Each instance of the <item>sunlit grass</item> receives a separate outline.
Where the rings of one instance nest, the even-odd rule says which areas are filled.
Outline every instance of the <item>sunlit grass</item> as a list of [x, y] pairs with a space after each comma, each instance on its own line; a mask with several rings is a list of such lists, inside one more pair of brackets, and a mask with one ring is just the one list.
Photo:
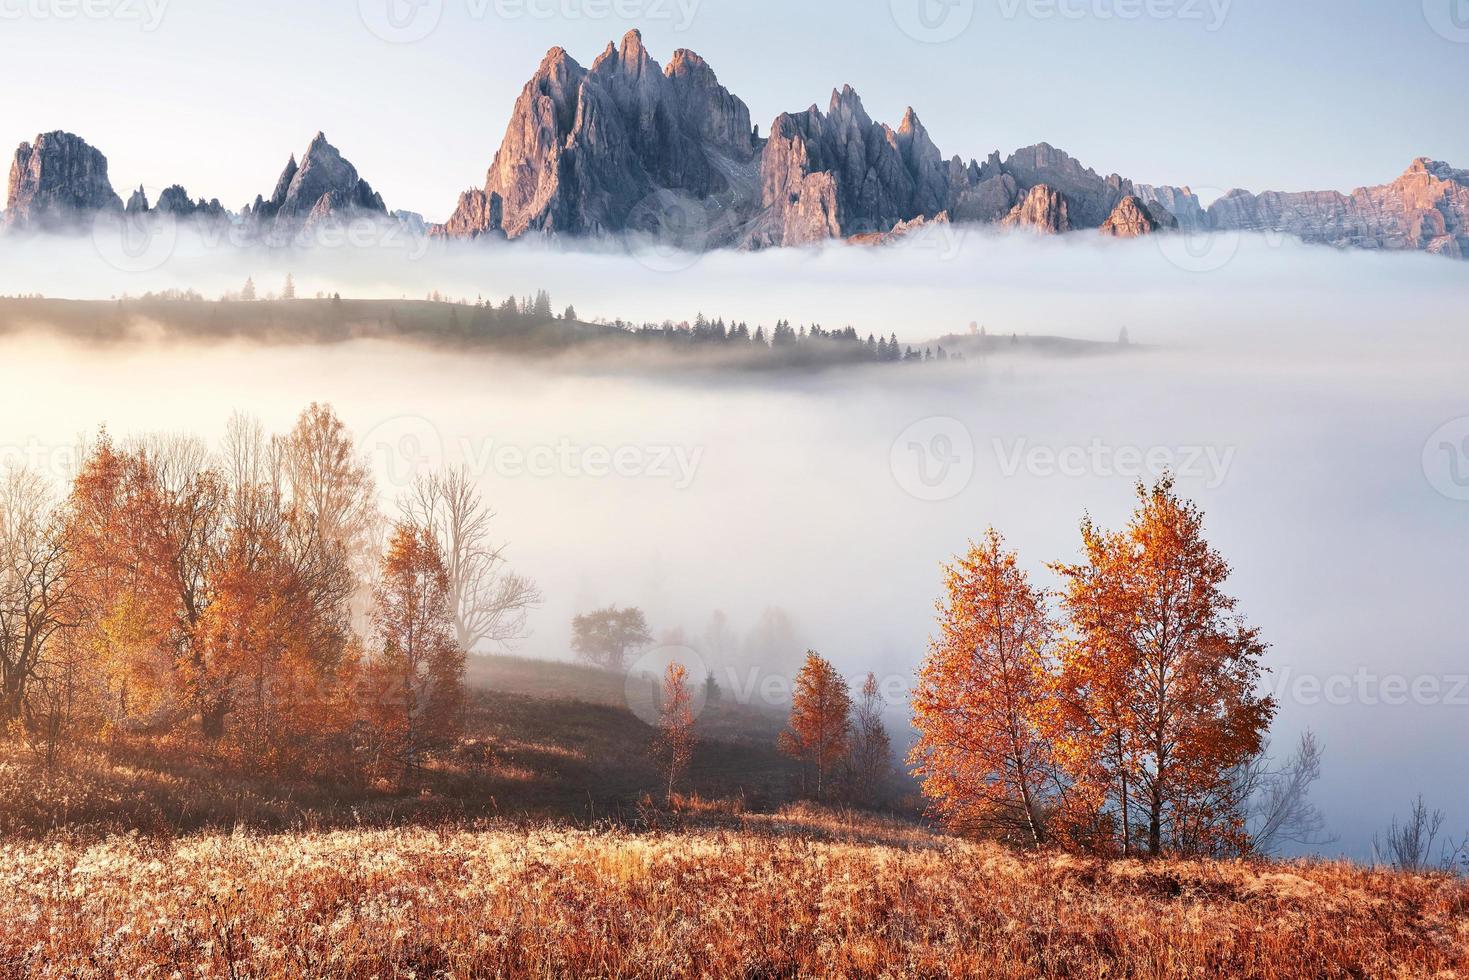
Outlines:
[[1339, 864], [1264, 865], [1191, 861], [1109, 862], [1071, 856], [1030, 856], [923, 832], [805, 807], [742, 820], [738, 826], [640, 834], [618, 829], [528, 828], [353, 830], [272, 835], [213, 834], [162, 841], [123, 835], [88, 845], [53, 841], [9, 844], [0, 850], [0, 890], [10, 901], [0, 924], [0, 967], [6, 975], [234, 976], [925, 976], [1452, 977], [1469, 968], [1469, 887], [1454, 878], [1398, 875]]

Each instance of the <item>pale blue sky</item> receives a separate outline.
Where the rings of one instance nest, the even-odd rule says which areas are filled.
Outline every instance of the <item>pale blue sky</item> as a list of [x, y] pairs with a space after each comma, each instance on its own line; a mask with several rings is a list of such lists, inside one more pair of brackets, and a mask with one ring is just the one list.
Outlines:
[[[1393, 178], [1418, 154], [1469, 167], [1469, 0], [846, 0], [820, 3], [785, 0], [409, 0], [426, 6], [399, 8], [407, 37], [437, 23], [420, 41], [385, 42], [364, 23], [382, 24], [386, 0], [329, 0], [311, 5], [283, 0], [0, 0], [0, 56], [9, 84], [0, 108], [0, 142], [8, 147], [51, 128], [75, 131], [107, 153], [118, 192], [141, 183], [154, 191], [174, 181], [234, 208], [270, 188], [285, 160], [321, 128], [389, 202], [442, 219], [462, 189], [481, 184], [520, 88], [548, 47], [558, 43], [587, 65], [606, 42], [636, 25], [661, 63], [679, 46], [701, 52], [765, 130], [776, 113], [826, 101], [833, 86], [852, 83], [875, 118], [896, 123], [906, 105], [914, 105], [942, 151], [968, 158], [1046, 140], [1097, 168], [1148, 182], [1188, 183], [1212, 193], [1228, 187], [1344, 190]], [[914, 7], [928, 3], [932, 36], [958, 35], [941, 43], [924, 43]]]

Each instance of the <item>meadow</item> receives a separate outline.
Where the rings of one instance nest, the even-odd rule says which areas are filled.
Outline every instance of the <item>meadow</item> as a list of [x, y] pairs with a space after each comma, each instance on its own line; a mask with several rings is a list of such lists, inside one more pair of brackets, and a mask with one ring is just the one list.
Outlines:
[[457, 977], [1256, 977], [1260, 978], [1455, 977], [1469, 972], [1469, 883], [1449, 875], [1413, 875], [1335, 862], [1127, 860], [1021, 852], [941, 833], [903, 805], [880, 813], [795, 801], [790, 764], [768, 746], [776, 715], [732, 703], [712, 705], [700, 719], [702, 738], [685, 796], [654, 800], [660, 776], [647, 757], [648, 728], [627, 709], [610, 674], [591, 668], [510, 658], [471, 660], [472, 710], [461, 744], [437, 762], [415, 790], [258, 782], [183, 742], [112, 743], [74, 751], [49, 767], [11, 748], [0, 765], [0, 896], [0, 977]]
[[1469, 969], [1469, 886], [1454, 878], [1378, 872], [1347, 865], [1112, 861], [1065, 856], [1026, 856], [885, 821], [794, 806], [712, 828], [696, 825], [639, 831], [616, 827], [482, 825], [281, 833], [210, 833], [169, 839], [122, 835], [86, 845], [55, 841], [8, 844], [0, 854], [0, 884], [8, 909], [0, 925], [0, 968], [7, 976], [130, 977], [769, 977], [773, 976], [904, 977], [1454, 977]]

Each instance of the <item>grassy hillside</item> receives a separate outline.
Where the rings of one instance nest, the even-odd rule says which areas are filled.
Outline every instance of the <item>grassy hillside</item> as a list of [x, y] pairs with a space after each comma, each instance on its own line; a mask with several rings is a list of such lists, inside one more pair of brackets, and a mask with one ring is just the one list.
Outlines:
[[734, 977], [833, 976], [1403, 978], [1464, 976], [1469, 969], [1469, 883], [1449, 876], [1413, 876], [1332, 863], [1112, 861], [1069, 855], [1027, 855], [942, 834], [916, 821], [791, 803], [792, 769], [772, 748], [778, 714], [717, 701], [699, 719], [701, 743], [685, 795], [669, 807], [653, 802], [660, 781], [646, 751], [652, 730], [625, 705], [624, 676], [572, 664], [506, 658], [474, 658], [466, 737], [410, 789], [283, 784], [256, 777], [186, 740], [134, 744], [119, 738], [77, 752], [48, 768], [10, 748], [0, 765], [0, 976], [191, 977]]
[[779, 976], [1324, 978], [1461, 976], [1469, 967], [1469, 886], [1457, 879], [1370, 872], [1349, 866], [1117, 861], [1026, 856], [874, 821], [793, 808], [723, 828], [650, 831], [502, 826], [257, 835], [240, 833], [154, 841], [125, 836], [86, 846], [59, 842], [12, 845], [0, 852], [0, 886], [9, 910], [0, 920], [0, 972], [7, 976], [356, 977], [774, 977]]
[[[626, 707], [623, 675], [573, 664], [504, 657], [471, 657], [468, 681], [471, 691], [464, 736], [453, 750], [439, 755], [411, 793], [388, 787], [279, 782], [212, 755], [193, 738], [133, 740], [119, 734], [100, 744], [76, 750], [48, 769], [12, 745], [0, 751], [0, 834], [34, 837], [58, 831], [89, 836], [133, 830], [156, 834], [245, 826], [262, 829], [380, 825], [494, 818], [644, 821], [645, 798], [658, 795], [662, 782], [649, 750], [654, 730]], [[796, 771], [774, 748], [783, 719], [779, 714], [716, 701], [702, 713], [696, 728], [701, 741], [681, 790], [694, 797], [723, 799], [727, 810], [766, 810], [792, 798]]]

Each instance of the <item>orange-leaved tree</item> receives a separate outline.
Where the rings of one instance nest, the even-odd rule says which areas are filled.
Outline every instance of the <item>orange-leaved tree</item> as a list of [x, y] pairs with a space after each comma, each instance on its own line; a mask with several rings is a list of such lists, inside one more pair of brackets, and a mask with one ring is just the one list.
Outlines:
[[1265, 643], [1235, 612], [1236, 600], [1222, 592], [1231, 567], [1204, 539], [1201, 510], [1178, 497], [1168, 476], [1151, 488], [1138, 486], [1139, 505], [1127, 527], [1112, 534], [1083, 523], [1084, 563], [1055, 566], [1067, 584], [1062, 598], [1073, 631], [1061, 672], [1061, 702], [1067, 714], [1060, 754], [1081, 796], [1090, 793], [1098, 808], [1098, 826], [1114, 826], [1124, 853], [1139, 843], [1149, 853], [1237, 849], [1244, 831], [1231, 773], [1258, 753], [1277, 705], [1257, 692]]
[[1048, 817], [1061, 790], [1050, 741], [1052, 694], [1049, 672], [1056, 629], [1045, 607], [1045, 596], [1032, 585], [999, 534], [992, 529], [945, 569], [945, 597], [938, 603], [940, 632], [931, 642], [912, 701], [919, 738], [910, 755], [924, 792], [946, 824], [961, 829], [987, 832], [1034, 847], [1048, 843]]
[[405, 773], [420, 768], [425, 751], [446, 744], [457, 734], [463, 714], [465, 656], [455, 640], [449, 579], [431, 529], [401, 521], [394, 529], [381, 564], [381, 580], [375, 592], [373, 615], [376, 642], [373, 666], [382, 683], [381, 695], [371, 707], [386, 756]]
[[663, 677], [657, 737], [654, 746], [656, 757], [667, 779], [666, 798], [671, 802], [677, 781], [687, 769], [691, 761], [695, 743], [693, 707], [692, 697], [687, 681], [687, 668], [682, 664], [673, 660], [667, 666]]
[[851, 700], [847, 683], [830, 663], [814, 651], [808, 651], [803, 665], [795, 678], [789, 726], [780, 734], [778, 743], [781, 750], [801, 762], [803, 785], [819, 799], [824, 798], [830, 775], [849, 752], [851, 733]]

